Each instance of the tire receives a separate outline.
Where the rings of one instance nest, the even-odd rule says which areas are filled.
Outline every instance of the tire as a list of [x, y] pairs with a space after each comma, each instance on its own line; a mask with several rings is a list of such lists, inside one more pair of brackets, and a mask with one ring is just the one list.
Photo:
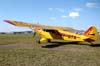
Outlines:
[[39, 42], [38, 40], [38, 44], [41, 44], [40, 40]]
[[51, 41], [51, 39], [46, 40], [50, 43]]

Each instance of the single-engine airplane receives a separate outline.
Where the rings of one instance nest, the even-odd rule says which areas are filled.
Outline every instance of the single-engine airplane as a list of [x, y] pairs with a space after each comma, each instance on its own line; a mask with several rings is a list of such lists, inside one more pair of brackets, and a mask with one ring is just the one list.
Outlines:
[[95, 42], [97, 40], [98, 34], [96, 27], [94, 26], [89, 27], [82, 35], [78, 34], [68, 31], [67, 32], [67, 28], [54, 26], [48, 26], [36, 24], [32, 24], [18, 21], [9, 20], [5, 20], [3, 21], [8, 23], [19, 27], [23, 27], [34, 28], [34, 29], [33, 33], [35, 30], [36, 33], [40, 35], [41, 39], [40, 37], [39, 43], [41, 43], [45, 41], [52, 42], [50, 41], [54, 39], [63, 40], [73, 41], [80, 42], [88, 42], [92, 44], [94, 43], [92, 42]]

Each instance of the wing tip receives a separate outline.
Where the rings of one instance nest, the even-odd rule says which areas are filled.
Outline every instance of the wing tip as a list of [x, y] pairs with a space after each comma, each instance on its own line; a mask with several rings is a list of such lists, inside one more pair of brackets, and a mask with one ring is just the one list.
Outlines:
[[14, 21], [8, 20], [3, 20], [3, 21], [13, 25], [16, 25], [12, 22]]
[[12, 21], [8, 20], [2, 20], [5, 22], [10, 23]]

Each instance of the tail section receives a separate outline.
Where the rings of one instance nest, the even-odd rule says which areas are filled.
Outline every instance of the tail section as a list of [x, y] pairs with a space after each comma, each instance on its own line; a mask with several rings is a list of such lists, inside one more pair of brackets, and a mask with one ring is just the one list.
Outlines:
[[90, 38], [87, 39], [87, 41], [91, 42], [92, 41], [96, 41], [98, 36], [98, 32], [96, 27], [95, 26], [91, 26], [89, 29], [84, 32], [84, 35]]

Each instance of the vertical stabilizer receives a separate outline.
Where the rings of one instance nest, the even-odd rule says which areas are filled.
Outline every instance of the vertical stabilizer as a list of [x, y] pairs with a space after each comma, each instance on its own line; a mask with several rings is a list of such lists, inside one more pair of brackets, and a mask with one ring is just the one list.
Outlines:
[[97, 40], [98, 34], [97, 28], [95, 26], [91, 26], [89, 29], [84, 32], [84, 35], [88, 37], [89, 37], [90, 40], [95, 41]]

